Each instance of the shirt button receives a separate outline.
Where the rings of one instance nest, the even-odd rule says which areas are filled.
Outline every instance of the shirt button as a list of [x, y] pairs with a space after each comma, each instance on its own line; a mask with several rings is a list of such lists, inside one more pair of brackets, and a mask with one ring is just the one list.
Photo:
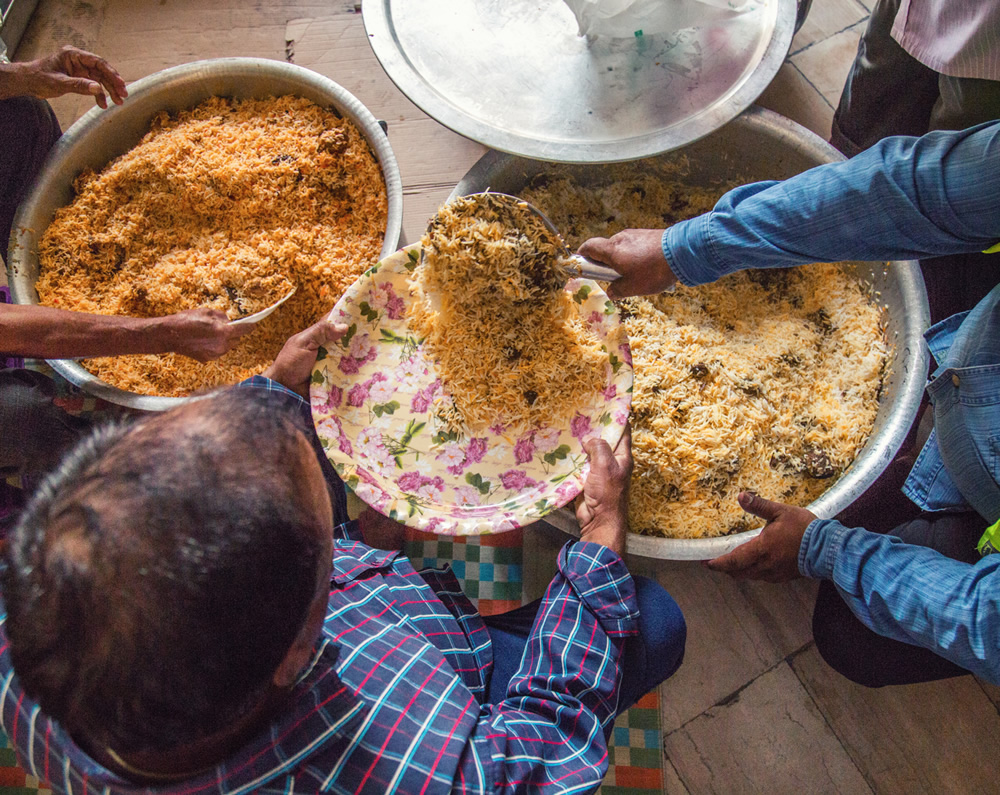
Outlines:
[[955, 387], [959, 387], [960, 383], [960, 379], [958, 375], [953, 373], [952, 378], [952, 382]]

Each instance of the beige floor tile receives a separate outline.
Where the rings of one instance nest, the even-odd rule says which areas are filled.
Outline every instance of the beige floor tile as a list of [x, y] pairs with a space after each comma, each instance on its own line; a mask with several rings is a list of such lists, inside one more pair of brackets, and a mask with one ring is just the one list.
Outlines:
[[857, 0], [814, 0], [807, 18], [793, 40], [789, 52], [794, 55], [804, 49], [838, 32], [855, 25], [868, 17], [870, 11]]
[[814, 132], [825, 140], [829, 138], [834, 109], [823, 96], [802, 74], [794, 64], [786, 62], [779, 70], [773, 81], [758, 99], [756, 104], [781, 114], [804, 126]]
[[784, 585], [742, 582], [709, 571], [696, 562], [655, 561], [632, 559], [629, 566], [633, 572], [656, 578], [674, 597], [685, 615], [688, 633], [684, 663], [676, 674], [661, 686], [661, 706], [664, 731], [669, 732], [711, 707], [811, 640], [811, 614], [816, 584], [804, 580]]
[[[242, 0], [202, 0], [196, 3], [179, 0], [106, 0], [102, 2], [80, 2], [76, 0], [41, 0], [16, 54], [20, 60], [47, 54], [67, 43], [91, 50], [107, 58], [129, 82], [169, 66], [210, 57], [243, 56], [283, 59], [285, 54], [284, 32], [288, 19], [319, 14], [329, 16], [337, 11], [361, 18], [354, 10], [355, 3], [329, 3], [292, 0], [247, 3]], [[62, 97], [50, 101], [64, 129], [92, 106], [91, 100], [81, 97]]]
[[791, 57], [790, 61], [799, 69], [804, 76], [824, 97], [831, 107], [836, 107], [847, 75], [856, 54], [857, 45], [865, 23], [859, 23], [821, 41]]
[[1000, 709], [1000, 687], [977, 678], [977, 681], [980, 686], [993, 703]]
[[714, 707], [664, 738], [664, 750], [690, 792], [735, 795], [743, 793], [863, 793], [871, 791], [865, 780], [787, 664], [783, 662], [755, 680], [726, 703]]
[[995, 706], [971, 676], [912, 686], [869, 689], [854, 684], [831, 671], [813, 646], [791, 661], [792, 667], [834, 731], [857, 764], [866, 772], [870, 782], [879, 793], [968, 793], [997, 791], [996, 741], [1000, 734], [1000, 717]]
[[673, 765], [669, 760], [665, 760], [663, 765], [664, 779], [664, 785], [663, 789], [664, 795], [691, 795], [691, 791], [685, 786]]
[[161, 3], [157, 0], [108, 0], [98, 44], [104, 57], [113, 58], [126, 80], [131, 81], [168, 67], [206, 58], [240, 56], [285, 59], [284, 30], [289, 14], [298, 14], [300, 3], [278, 2], [266, 8], [261, 4], [240, 3], [236, 0], [205, 0], [196, 4]]

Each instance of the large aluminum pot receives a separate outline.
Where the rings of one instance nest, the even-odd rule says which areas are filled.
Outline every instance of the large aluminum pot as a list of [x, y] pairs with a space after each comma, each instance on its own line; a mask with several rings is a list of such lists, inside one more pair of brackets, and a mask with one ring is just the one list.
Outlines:
[[[887, 335], [892, 357], [873, 432], [857, 458], [835, 484], [808, 507], [819, 517], [833, 517], [859, 497], [887, 467], [899, 448], [917, 412], [925, 384], [929, 358], [921, 336], [929, 324], [929, 312], [922, 274], [916, 261], [892, 262], [851, 263], [844, 266], [873, 283], [887, 312]], [[816, 165], [843, 159], [837, 151], [805, 128], [777, 114], [755, 107], [704, 139], [673, 152], [639, 162], [652, 173], [683, 163], [681, 176], [671, 169], [670, 176], [696, 186], [712, 187], [725, 183], [787, 178]], [[459, 182], [450, 198], [489, 189], [516, 195], [538, 173], [568, 174], [584, 185], [612, 182], [619, 169], [633, 165], [555, 165], [489, 151]], [[758, 534], [760, 530], [752, 530], [711, 539], [667, 539], [629, 533], [628, 551], [634, 554], [665, 559], [707, 559], [728, 552]], [[546, 516], [546, 521], [569, 533], [579, 533], [573, 513], [565, 509]]]
[[[129, 85], [129, 96], [123, 105], [103, 110], [95, 107], [78, 120], [57, 142], [31, 192], [15, 218], [8, 260], [8, 278], [15, 303], [39, 303], [34, 286], [39, 270], [37, 243], [58, 209], [72, 201], [72, 181], [85, 169], [98, 170], [136, 145], [148, 131], [153, 117], [162, 110], [173, 113], [192, 107], [215, 95], [241, 99], [288, 95], [300, 96], [335, 110], [355, 124], [367, 140], [383, 171], [389, 203], [382, 258], [397, 249], [402, 224], [402, 185], [397, 163], [387, 138], [375, 117], [351, 94], [335, 82], [310, 70], [284, 62], [252, 58], [225, 58], [194, 62], [158, 72]], [[104, 400], [137, 410], [166, 410], [188, 399], [138, 395], [109, 385], [72, 360], [52, 360], [51, 366], [71, 383]]]

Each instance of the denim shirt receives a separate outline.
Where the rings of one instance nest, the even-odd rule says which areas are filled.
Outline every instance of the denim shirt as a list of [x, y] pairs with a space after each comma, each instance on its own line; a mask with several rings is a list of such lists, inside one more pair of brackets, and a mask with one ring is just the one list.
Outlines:
[[[786, 267], [815, 261], [912, 259], [986, 250], [1000, 240], [1000, 123], [994, 122], [966, 130], [885, 139], [851, 160], [820, 166], [783, 182], [748, 184], [727, 193], [710, 213], [666, 229], [662, 239], [663, 253], [677, 278], [684, 284], [702, 284], [744, 268]], [[996, 684], [1000, 679], [1000, 555], [990, 555], [973, 565], [947, 558], [932, 549], [906, 544], [895, 538], [820, 519], [809, 524], [800, 546], [799, 569], [804, 576], [831, 579], [855, 616], [877, 633], [927, 648]], [[998, 516], [996, 440], [1000, 425], [1000, 322], [995, 291], [969, 314], [948, 319], [930, 331], [927, 341], [939, 365], [930, 388], [938, 427], [914, 468], [908, 488], [936, 509], [965, 507], [964, 493], [977, 499], [971, 503], [991, 521]]]
[[990, 524], [1000, 518], [1000, 351], [1000, 289], [999, 285], [971, 311], [954, 316], [932, 327], [925, 335], [930, 351], [939, 365], [929, 382], [928, 392], [934, 410], [934, 427], [904, 486], [904, 494], [926, 511], [975, 510]]

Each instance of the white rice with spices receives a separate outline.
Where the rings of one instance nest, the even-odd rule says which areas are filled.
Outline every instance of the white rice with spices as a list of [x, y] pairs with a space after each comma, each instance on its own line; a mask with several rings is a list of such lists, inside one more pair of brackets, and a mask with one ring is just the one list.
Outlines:
[[74, 182], [75, 199], [57, 213], [40, 242], [41, 273], [36, 285], [42, 304], [86, 312], [151, 317], [201, 306], [220, 309], [234, 319], [266, 307], [297, 284], [296, 294], [225, 355], [206, 365], [176, 354], [132, 356], [86, 360], [84, 366], [110, 384], [135, 393], [181, 396], [206, 387], [235, 382], [264, 370], [290, 336], [322, 318], [349, 285], [379, 258], [386, 224], [387, 200], [382, 172], [364, 137], [350, 121], [303, 98], [287, 97], [236, 101], [215, 97], [175, 116], [159, 113], [142, 142], [98, 173], [85, 172]]
[[[743, 512], [735, 499], [740, 490], [752, 490], [770, 498], [805, 505], [825, 491], [852, 461], [872, 431], [887, 359], [882, 316], [864, 288], [835, 265], [814, 265], [790, 270], [744, 271], [710, 285], [620, 302], [632, 349], [635, 382], [632, 407], [634, 468], [629, 509], [631, 529], [645, 534], [687, 538], [715, 536], [759, 526], [759, 521]], [[677, 182], [638, 175], [604, 187], [584, 187], [568, 179], [547, 178], [521, 195], [545, 211], [573, 248], [593, 235], [608, 236], [624, 228], [657, 228], [711, 209], [720, 193], [688, 188]]]

